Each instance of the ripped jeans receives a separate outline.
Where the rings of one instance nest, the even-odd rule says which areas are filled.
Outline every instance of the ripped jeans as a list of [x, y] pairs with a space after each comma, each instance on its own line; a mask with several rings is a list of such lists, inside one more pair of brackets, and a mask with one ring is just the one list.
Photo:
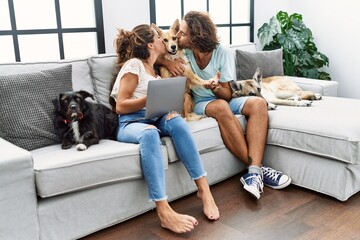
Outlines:
[[160, 137], [167, 136], [171, 136], [176, 152], [186, 168], [191, 178], [195, 180], [207, 175], [206, 174], [200, 156], [191, 132], [185, 120], [177, 113], [173, 116], [169, 116], [168, 120], [166, 119], [169, 114], [159, 118], [143, 120], [145, 111], [141, 110], [131, 114], [119, 115], [119, 125], [117, 133], [117, 140], [122, 142], [133, 143], [138, 143], [140, 147], [141, 165], [143, 174], [148, 187], [150, 201], [156, 201], [167, 200], [165, 185], [165, 173], [161, 148], [161, 142]]

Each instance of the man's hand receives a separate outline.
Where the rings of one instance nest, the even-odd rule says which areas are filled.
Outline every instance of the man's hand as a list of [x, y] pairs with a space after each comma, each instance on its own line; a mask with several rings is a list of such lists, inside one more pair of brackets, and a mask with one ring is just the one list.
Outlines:
[[207, 81], [206, 82], [203, 86], [208, 89], [210, 89], [215, 92], [217, 91], [215, 90], [220, 88], [220, 82], [219, 84], [220, 76], [220, 72], [218, 71], [215, 76]]

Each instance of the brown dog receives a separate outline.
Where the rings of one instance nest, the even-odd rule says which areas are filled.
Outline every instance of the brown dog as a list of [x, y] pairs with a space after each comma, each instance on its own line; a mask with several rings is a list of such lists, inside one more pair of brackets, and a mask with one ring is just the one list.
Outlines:
[[282, 105], [293, 106], [306, 107], [311, 106], [313, 100], [319, 100], [323, 97], [319, 93], [315, 93], [311, 91], [305, 91], [300, 88], [297, 84], [290, 79], [285, 76], [278, 76], [263, 78], [260, 68], [257, 68], [255, 73], [253, 79], [233, 81], [229, 82], [233, 91], [233, 97], [248, 96], [259, 96], [264, 98], [268, 103], [268, 109], [273, 111], [276, 107], [276, 105]]
[[[190, 90], [194, 87], [198, 86], [202, 86], [206, 82], [193, 72], [189, 62], [185, 55], [183, 50], [178, 48], [178, 39], [176, 35], [179, 30], [180, 24], [179, 20], [175, 20], [175, 21], [171, 27], [168, 31], [164, 31], [158, 27], [154, 24], [150, 24], [158, 33], [163, 39], [167, 52], [163, 57], [169, 60], [173, 61], [176, 59], [183, 59], [185, 62], [185, 70], [183, 74], [187, 79], [185, 96], [184, 97], [184, 104], [183, 117], [188, 121], [197, 120], [203, 117], [202, 116], [196, 115], [193, 111], [194, 107], [194, 103], [192, 99]], [[173, 77], [173, 75], [168, 71], [166, 67], [160, 65], [160, 69], [159, 67], [161, 77], [164, 78]]]

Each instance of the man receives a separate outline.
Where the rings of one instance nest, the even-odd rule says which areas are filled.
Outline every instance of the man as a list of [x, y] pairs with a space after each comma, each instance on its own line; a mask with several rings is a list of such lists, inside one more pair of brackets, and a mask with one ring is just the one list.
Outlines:
[[[262, 166], [262, 160], [266, 142], [268, 123], [267, 103], [263, 98], [257, 97], [248, 97], [232, 98], [232, 91], [228, 82], [235, 79], [235, 64], [233, 54], [227, 49], [219, 44], [216, 26], [212, 21], [207, 13], [192, 11], [187, 13], [181, 23], [179, 32], [177, 34], [179, 47], [186, 50], [186, 55], [191, 64], [193, 71], [203, 79], [211, 79], [219, 70], [220, 74], [220, 82], [211, 81], [203, 87], [199, 87], [192, 90], [195, 106], [194, 111], [198, 114], [202, 114], [216, 119], [218, 123], [224, 143], [231, 153], [243, 162], [248, 168], [248, 172], [240, 180], [248, 192], [258, 199], [263, 191], [263, 184], [276, 189], [281, 189], [287, 186], [291, 183], [291, 178], [284, 174], [271, 168]], [[175, 62], [160, 60], [159, 63], [164, 65], [175, 75], [181, 75], [184, 69], [180, 62]], [[239, 122], [234, 114], [243, 114], [247, 119], [247, 129], [245, 135]]]

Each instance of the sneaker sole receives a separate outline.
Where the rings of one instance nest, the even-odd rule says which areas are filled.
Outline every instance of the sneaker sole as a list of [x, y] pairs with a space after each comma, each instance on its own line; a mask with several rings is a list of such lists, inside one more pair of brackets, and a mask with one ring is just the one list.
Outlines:
[[287, 181], [281, 185], [277, 186], [267, 185], [269, 184], [264, 183], [265, 186], [266, 184], [266, 186], [277, 190], [285, 188], [291, 184], [292, 179], [289, 177], [288, 181]]
[[258, 200], [260, 197], [260, 193], [252, 188], [249, 188], [247, 184], [246, 184], [244, 179], [242, 178], [240, 178], [240, 180], [243, 185], [244, 189], [248, 192], [255, 198]]

